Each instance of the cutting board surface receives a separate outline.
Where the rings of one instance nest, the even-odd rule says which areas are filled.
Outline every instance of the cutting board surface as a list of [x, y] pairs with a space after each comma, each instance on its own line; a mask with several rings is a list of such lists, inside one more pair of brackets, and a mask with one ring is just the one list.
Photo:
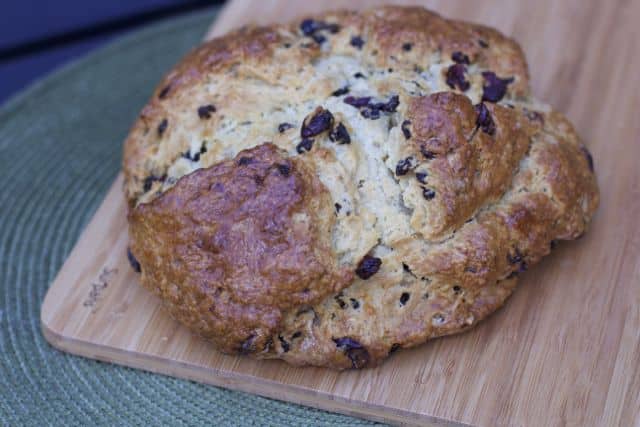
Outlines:
[[[222, 355], [178, 324], [162, 309], [158, 299], [141, 287], [126, 260], [127, 234], [121, 176], [117, 179], [49, 290], [40, 313], [44, 336], [56, 347], [75, 354], [359, 416], [396, 423], [452, 425], [639, 425], [640, 421], [640, 166], [640, 5], [640, 1], [542, 0], [534, 2], [441, 0], [421, 3], [447, 16], [492, 25], [519, 41], [528, 57], [534, 93], [569, 116], [593, 153], [602, 194], [601, 205], [589, 234], [577, 242], [562, 243], [553, 255], [523, 275], [518, 289], [503, 308], [466, 334], [438, 339], [411, 350], [398, 352], [379, 368], [341, 373], [317, 368], [295, 368], [278, 361], [261, 361]], [[365, 8], [381, 1], [263, 1], [233, 0], [226, 7], [209, 34], [210, 38], [251, 21], [262, 23], [288, 20], [305, 13], [333, 7]]]

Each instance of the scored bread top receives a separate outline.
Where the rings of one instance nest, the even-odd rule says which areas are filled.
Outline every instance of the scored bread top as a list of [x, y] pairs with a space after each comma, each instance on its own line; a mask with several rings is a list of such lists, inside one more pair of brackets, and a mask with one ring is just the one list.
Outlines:
[[467, 328], [499, 307], [514, 288], [517, 274], [548, 253], [553, 242], [582, 235], [599, 201], [591, 157], [566, 118], [530, 97], [526, 61], [517, 43], [484, 26], [448, 20], [422, 8], [384, 7], [361, 12], [334, 11], [288, 25], [244, 28], [196, 48], [164, 78], [132, 129], [124, 148], [125, 193], [128, 200], [132, 252], [142, 266], [142, 283], [160, 295], [171, 313], [224, 351], [282, 358], [290, 362], [339, 368], [373, 366], [394, 350]]

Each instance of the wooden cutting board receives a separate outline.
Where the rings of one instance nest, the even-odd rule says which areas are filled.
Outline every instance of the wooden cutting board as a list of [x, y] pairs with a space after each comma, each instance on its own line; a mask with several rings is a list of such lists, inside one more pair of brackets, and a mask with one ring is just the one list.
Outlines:
[[[380, 368], [339, 373], [319, 368], [294, 368], [278, 361], [260, 361], [221, 355], [170, 318], [153, 295], [140, 287], [126, 260], [127, 234], [121, 176], [115, 183], [51, 286], [41, 310], [43, 334], [55, 347], [75, 354], [349, 414], [396, 423], [446, 425], [640, 425], [640, 186], [640, 1], [540, 0], [535, 2], [442, 0], [423, 3], [447, 16], [471, 20], [496, 27], [520, 41], [529, 59], [534, 92], [570, 117], [594, 154], [603, 199], [591, 231], [580, 241], [562, 244], [551, 257], [524, 275], [519, 288], [502, 309], [468, 333], [429, 342], [418, 348], [397, 353]], [[356, 8], [379, 1], [320, 1], [316, 2], [235, 0], [228, 4], [209, 34], [218, 35], [249, 21], [267, 22], [288, 20], [300, 14], [336, 6]]]

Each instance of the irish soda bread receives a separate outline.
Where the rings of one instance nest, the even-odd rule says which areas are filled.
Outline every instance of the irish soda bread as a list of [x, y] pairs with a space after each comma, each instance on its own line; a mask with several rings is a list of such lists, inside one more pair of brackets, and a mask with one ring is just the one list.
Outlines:
[[360, 12], [332, 12], [284, 25], [244, 28], [196, 48], [164, 78], [132, 129], [124, 147], [125, 190], [129, 208], [130, 260], [141, 273], [141, 283], [159, 296], [173, 316], [223, 351], [340, 369], [374, 366], [398, 349], [415, 346], [431, 338], [466, 330], [498, 308], [513, 291], [519, 274], [548, 254], [558, 240], [575, 239], [583, 234], [599, 201], [591, 156], [565, 117], [531, 97], [526, 61], [518, 45], [495, 30], [478, 25], [449, 20], [421, 8], [387, 7]]

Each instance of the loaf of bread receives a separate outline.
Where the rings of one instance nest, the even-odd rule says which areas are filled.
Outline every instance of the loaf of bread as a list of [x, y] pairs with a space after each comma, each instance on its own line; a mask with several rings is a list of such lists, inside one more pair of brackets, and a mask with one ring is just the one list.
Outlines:
[[129, 206], [130, 258], [141, 271], [141, 284], [158, 294], [171, 314], [223, 352], [282, 359], [292, 364], [325, 366], [337, 369], [373, 367], [394, 351], [423, 343], [428, 339], [467, 330], [501, 306], [514, 289], [519, 275], [550, 252], [557, 241], [579, 238], [585, 231], [600, 200], [591, 156], [566, 118], [531, 96], [526, 60], [516, 42], [485, 26], [445, 19], [420, 7], [382, 7], [360, 12], [337, 11], [303, 19], [291, 24], [243, 28], [197, 47], [164, 78], [131, 130], [124, 147], [125, 191]]

